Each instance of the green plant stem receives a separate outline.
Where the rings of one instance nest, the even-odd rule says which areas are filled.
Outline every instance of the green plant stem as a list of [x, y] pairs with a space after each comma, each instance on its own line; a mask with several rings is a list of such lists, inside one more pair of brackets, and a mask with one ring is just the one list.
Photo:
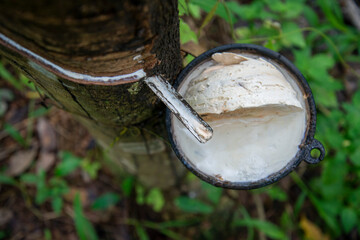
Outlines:
[[12, 185], [17, 188], [21, 193], [24, 199], [25, 204], [26, 208], [38, 218], [38, 219], [43, 220], [42, 213], [36, 209], [32, 207], [33, 203], [25, 188], [21, 183], [17, 182], [14, 182], [16, 183]]
[[331, 111], [327, 109], [324, 105], [320, 104], [317, 104], [317, 108], [326, 116], [328, 117], [329, 115], [330, 117]]
[[[258, 216], [258, 220], [259, 219], [263, 221], [266, 221], [265, 211], [264, 208], [263, 203], [259, 195], [259, 194], [254, 193], [256, 194], [253, 194], [254, 201], [255, 203]], [[259, 231], [259, 239], [262, 240], [266, 240], [266, 238], [265, 234], [261, 231]]]
[[215, 4], [206, 16], [201, 25], [198, 31], [198, 34], [197, 35], [199, 39], [200, 35], [200, 34], [203, 28], [210, 23], [210, 22], [214, 17], [219, 4], [221, 0], [217, 0], [217, 2]]
[[299, 176], [295, 171], [290, 174], [290, 175], [293, 180], [304, 193], [309, 196], [310, 195], [312, 194], [309, 189]]
[[126, 219], [124, 222], [125, 224], [135, 226], [140, 226], [148, 228], [159, 231], [160, 232], [171, 239], [180, 240], [184, 239], [185, 238], [170, 230], [162, 227], [158, 223], [147, 221], [141, 221], [141, 222], [135, 219]]
[[[248, 226], [247, 229], [248, 233], [247, 240], [253, 240], [254, 238], [255, 230], [254, 232], [254, 227], [252, 226]], [[249, 214], [244, 206], [243, 207], [242, 205], [240, 210], [242, 215], [243, 215], [244, 219], [251, 219], [251, 218], [250, 214]]]
[[222, 5], [224, 6], [225, 10], [226, 11], [230, 26], [230, 33], [233, 40], [237, 40], [236, 39], [234, 32], [234, 28], [232, 20], [231, 12], [227, 5], [226, 1], [222, 0]]

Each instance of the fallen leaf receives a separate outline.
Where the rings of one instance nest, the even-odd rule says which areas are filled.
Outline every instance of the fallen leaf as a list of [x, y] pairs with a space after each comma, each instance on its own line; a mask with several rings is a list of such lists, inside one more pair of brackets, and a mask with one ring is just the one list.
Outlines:
[[8, 108], [8, 104], [5, 102], [4, 101], [0, 101], [0, 117], [4, 116]]
[[199, 56], [201, 54], [206, 51], [206, 50], [207, 49], [202, 46], [191, 41], [183, 45], [182, 45], [181, 49], [184, 51], [189, 53], [195, 56]]
[[41, 146], [41, 149], [48, 152], [56, 150], [57, 146], [56, 135], [54, 128], [50, 124], [45, 118], [39, 118], [37, 122], [37, 131], [39, 138]]
[[41, 169], [45, 171], [46, 173], [54, 164], [56, 159], [56, 155], [53, 153], [49, 152], [41, 151], [39, 155], [38, 159], [36, 163], [36, 170], [38, 173]]
[[77, 188], [73, 187], [72, 189], [71, 187], [67, 194], [64, 195], [65, 200], [72, 202], [77, 194], [79, 194], [80, 198], [80, 199], [82, 206], [87, 206], [89, 202], [88, 199], [88, 194], [86, 190], [81, 188]]
[[104, 223], [108, 222], [113, 214], [112, 214], [114, 210], [111, 208], [108, 209], [103, 211], [92, 211], [86, 212], [86, 215], [88, 219], [89, 220], [93, 223]]
[[20, 151], [11, 156], [9, 162], [9, 167], [7, 171], [7, 175], [12, 176], [17, 176], [24, 172], [31, 164], [35, 157], [37, 152], [36, 148], [31, 148], [33, 149]]
[[26, 97], [30, 99], [40, 99], [41, 97], [39, 93], [34, 91], [27, 91], [25, 94]]
[[26, 239], [31, 240], [41, 239], [43, 233], [42, 232], [40, 229], [37, 229], [32, 232], [27, 234], [26, 235]]
[[300, 222], [300, 226], [302, 230], [303, 230], [305, 235], [305, 239], [312, 240], [330, 240], [330, 239], [329, 235], [323, 233], [319, 227], [309, 220], [304, 216], [302, 216]]
[[17, 150], [18, 146], [17, 144], [12, 144], [14, 145], [6, 146], [5, 148], [1, 148], [0, 151], [0, 161], [7, 159], [13, 152]]
[[13, 217], [13, 213], [9, 209], [1, 208], [0, 209], [0, 226], [2, 226], [8, 223]]

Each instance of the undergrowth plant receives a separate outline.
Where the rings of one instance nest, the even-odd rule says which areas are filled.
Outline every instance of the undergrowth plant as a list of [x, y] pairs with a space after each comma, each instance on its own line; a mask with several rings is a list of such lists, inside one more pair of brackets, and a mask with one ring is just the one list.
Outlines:
[[[38, 208], [45, 205], [46, 203], [50, 203], [52, 209], [55, 214], [59, 216], [63, 214], [63, 210], [65, 195], [69, 194], [70, 189], [70, 185], [67, 177], [78, 170], [83, 171], [91, 177], [96, 178], [99, 164], [98, 162], [91, 162], [86, 159], [78, 157], [69, 152], [64, 151], [59, 153], [60, 162], [55, 167], [52, 174], [44, 171], [45, 170], [40, 170], [36, 173], [25, 172], [18, 177], [11, 177], [6, 175], [6, 168], [0, 174], [0, 184], [11, 186], [17, 188], [21, 193], [24, 199], [26, 207], [37, 217], [41, 219], [43, 218], [42, 213]], [[98, 239], [97, 234], [92, 224], [86, 217], [83, 211], [83, 207], [78, 193], [76, 193], [73, 201], [74, 221], [75, 227], [78, 235], [81, 240], [94, 239]], [[105, 211], [110, 207], [116, 205], [120, 200], [120, 194], [112, 192], [107, 192], [95, 199], [91, 205], [91, 211]], [[51, 233], [49, 230], [44, 233], [45, 237], [51, 239]], [[35, 188], [35, 194], [33, 194], [32, 188]]]

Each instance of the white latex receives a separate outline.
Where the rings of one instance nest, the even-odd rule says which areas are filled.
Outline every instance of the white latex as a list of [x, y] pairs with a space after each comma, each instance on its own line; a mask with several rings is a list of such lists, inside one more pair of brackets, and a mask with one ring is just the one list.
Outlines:
[[213, 54], [213, 61], [206, 62], [186, 78], [180, 87], [179, 91], [196, 111], [203, 115], [214, 131], [213, 138], [204, 144], [198, 143], [182, 125], [174, 117], [172, 121], [175, 140], [181, 151], [198, 170], [222, 180], [236, 182], [256, 181], [264, 178], [284, 168], [291, 159], [296, 155], [306, 130], [306, 120], [305, 103], [300, 89], [293, 81], [290, 75], [285, 75], [269, 62], [261, 59], [255, 59], [231, 53]]
[[213, 55], [213, 59], [217, 61], [219, 64], [206, 69], [190, 83], [185, 95], [185, 98], [194, 109], [200, 114], [220, 114], [226, 112], [234, 111], [238, 109], [258, 107], [268, 105], [284, 105], [302, 108], [299, 101], [296, 98], [296, 93], [280, 71], [270, 63], [262, 59], [253, 59], [232, 53], [218, 53]]

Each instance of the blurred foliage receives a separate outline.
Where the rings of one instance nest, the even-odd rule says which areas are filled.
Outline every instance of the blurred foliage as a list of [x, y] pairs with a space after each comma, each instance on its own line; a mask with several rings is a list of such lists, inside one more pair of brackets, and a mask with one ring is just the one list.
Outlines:
[[95, 240], [99, 239], [93, 226], [89, 220], [84, 216], [82, 205], [79, 194], [78, 193], [75, 197], [74, 202], [74, 219], [76, 230], [80, 239], [81, 240]]
[[[283, 218], [294, 218], [295, 228], [278, 223], [278, 227], [268, 222], [242, 217], [234, 221], [235, 225], [257, 228], [270, 238], [277, 239], [291, 238], [284, 233], [295, 231], [297, 236], [301, 234], [300, 228], [309, 240], [309, 230], [314, 229], [307, 219], [300, 222], [300, 217], [304, 202], [308, 198], [318, 213], [318, 219], [313, 219], [320, 229], [334, 238], [356, 232], [359, 238], [360, 226], [360, 192], [358, 188], [360, 184], [360, 91], [356, 89], [347, 89], [347, 75], [352, 74], [359, 82], [359, 72], [352, 68], [348, 63], [360, 63], [360, 32], [345, 20], [339, 2], [335, 0], [319, 0], [315, 1], [297, 0], [253, 0], [243, 4], [233, 1], [201, 0], [179, 0], [179, 11], [182, 19], [187, 19], [198, 24], [192, 29], [182, 20], [180, 34], [183, 44], [190, 41], [201, 44], [201, 36], [195, 34], [197, 29], [201, 29], [210, 24], [215, 17], [221, 18], [229, 24], [231, 31], [229, 32], [234, 42], [259, 44], [284, 54], [293, 61], [307, 79], [313, 92], [318, 108], [317, 138], [324, 143], [328, 154], [321, 165], [322, 171], [321, 175], [313, 177], [304, 183], [298, 175], [292, 175], [294, 181], [300, 188], [302, 192], [293, 206], [295, 211], [289, 217], [280, 212], [276, 213]], [[282, 201], [288, 200], [287, 194], [278, 187], [274, 186], [259, 190], [267, 193], [273, 200]], [[177, 200], [176, 205], [185, 211], [199, 203], [183, 199], [181, 203]], [[196, 211], [204, 208], [203, 215], [213, 212], [204, 205]], [[198, 21], [198, 7], [202, 12], [202, 21]], [[336, 73], [340, 70], [342, 74]]]

